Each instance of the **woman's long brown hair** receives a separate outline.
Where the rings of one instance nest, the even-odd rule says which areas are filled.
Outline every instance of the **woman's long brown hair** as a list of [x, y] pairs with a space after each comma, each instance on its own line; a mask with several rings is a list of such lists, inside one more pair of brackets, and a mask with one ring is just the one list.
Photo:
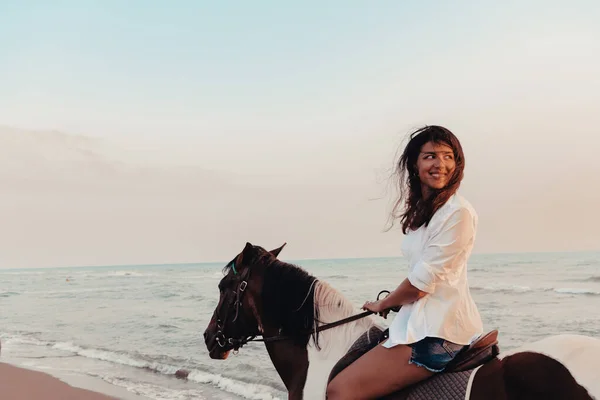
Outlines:
[[[400, 219], [404, 235], [410, 230], [415, 230], [424, 225], [427, 226], [436, 211], [457, 191], [464, 176], [465, 157], [460, 142], [452, 132], [443, 127], [434, 125], [421, 128], [411, 134], [410, 139], [395, 167], [395, 171], [400, 195], [392, 210], [392, 219]], [[443, 189], [433, 191], [427, 199], [423, 198], [420, 179], [417, 167], [417, 160], [423, 146], [429, 142], [440, 144], [445, 144], [453, 149], [456, 166], [448, 183]]]

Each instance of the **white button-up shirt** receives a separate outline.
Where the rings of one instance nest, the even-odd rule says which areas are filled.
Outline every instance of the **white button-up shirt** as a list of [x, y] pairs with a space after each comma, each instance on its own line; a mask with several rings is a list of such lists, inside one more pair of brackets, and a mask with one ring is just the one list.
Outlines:
[[384, 347], [391, 347], [397, 344], [411, 344], [428, 336], [442, 338], [457, 344], [468, 345], [483, 333], [482, 320], [470, 293], [467, 277], [467, 261], [471, 253], [475, 240], [478, 216], [472, 206], [460, 194], [455, 194], [435, 213], [427, 227], [423, 226], [416, 230], [407, 232], [402, 245], [403, 254], [409, 261], [409, 270], [408, 279], [412, 285], [428, 294], [411, 304], [403, 305], [389, 327], [389, 339], [384, 343]]

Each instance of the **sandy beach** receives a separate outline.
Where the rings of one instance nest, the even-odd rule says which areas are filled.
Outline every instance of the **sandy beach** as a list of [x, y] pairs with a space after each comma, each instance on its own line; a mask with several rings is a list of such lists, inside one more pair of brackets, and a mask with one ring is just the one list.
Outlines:
[[[72, 386], [55, 377], [39, 371], [31, 370], [0, 362], [0, 378], [1, 398], [8, 400], [91, 400], [141, 399], [143, 398], [126, 392], [117, 388], [112, 388], [110, 384], [106, 386], [99, 382], [94, 380], [95, 382], [80, 380], [77, 385], [82, 387], [78, 387]], [[97, 389], [103, 391], [110, 393], [110, 395], [82, 388], [83, 387], [97, 386]]]
[[8, 364], [0, 363], [0, 386], [2, 389], [2, 397], [7, 399], [18, 400], [35, 399], [60, 400], [74, 400], [78, 399], [93, 400], [113, 400], [116, 398], [99, 393], [79, 388], [73, 387], [56, 378], [44, 373], [25, 369], [14, 366]]

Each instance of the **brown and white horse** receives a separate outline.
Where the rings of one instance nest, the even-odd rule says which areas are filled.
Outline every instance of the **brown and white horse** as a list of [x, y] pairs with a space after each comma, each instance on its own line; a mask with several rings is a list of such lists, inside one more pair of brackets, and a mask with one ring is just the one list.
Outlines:
[[[224, 277], [219, 284], [220, 298], [213, 315], [204, 333], [205, 342], [211, 358], [225, 360], [232, 349], [236, 351], [251, 340], [263, 340], [271, 359], [287, 390], [289, 399], [315, 399], [324, 398], [328, 378], [333, 367], [348, 351], [358, 338], [377, 325], [369, 315], [319, 333], [320, 326], [356, 315], [356, 308], [338, 291], [325, 282], [317, 279], [298, 266], [280, 261], [276, 258], [283, 247], [270, 251], [246, 242], [244, 249], [224, 269]], [[577, 335], [557, 335], [535, 342], [529, 343], [504, 354], [476, 369], [470, 375], [465, 399], [475, 400], [492, 399], [504, 400], [515, 399], [600, 399], [600, 339]], [[407, 398], [400, 395], [385, 398]]]

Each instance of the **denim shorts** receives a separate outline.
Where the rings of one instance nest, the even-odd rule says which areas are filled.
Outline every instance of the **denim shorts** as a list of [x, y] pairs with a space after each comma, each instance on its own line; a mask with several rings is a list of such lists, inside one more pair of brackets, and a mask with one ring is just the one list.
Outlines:
[[408, 345], [412, 348], [412, 355], [409, 362], [423, 367], [433, 372], [439, 372], [443, 371], [448, 363], [454, 359], [459, 352], [468, 346], [456, 344], [441, 338], [431, 337], [427, 337], [419, 341]]

